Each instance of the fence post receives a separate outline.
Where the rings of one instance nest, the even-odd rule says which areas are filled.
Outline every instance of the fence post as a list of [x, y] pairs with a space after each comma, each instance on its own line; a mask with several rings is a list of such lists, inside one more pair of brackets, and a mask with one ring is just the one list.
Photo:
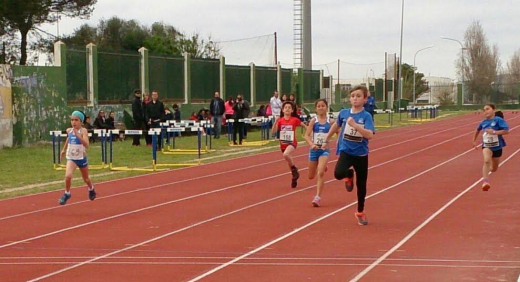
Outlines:
[[149, 51], [144, 47], [142, 47], [138, 50], [140, 54], [140, 88], [143, 94], [144, 93], [148, 93], [149, 91], [149, 60], [148, 54], [149, 56]]
[[251, 97], [250, 106], [254, 106], [256, 103], [256, 80], [255, 65], [254, 63], [250, 63], [250, 75], [251, 93]]
[[277, 91], [280, 93], [282, 93], [282, 84], [283, 86], [282, 77], [282, 69], [280, 63], [278, 62], [276, 66], [277, 70]]
[[225, 94], [226, 88], [226, 72], [225, 57], [221, 55], [220, 58], [220, 96], [224, 101], [226, 98], [226, 92]]
[[87, 99], [88, 101], [87, 106], [92, 107], [97, 104], [98, 98], [98, 61], [97, 46], [91, 43], [86, 46], [87, 56]]
[[184, 103], [186, 104], [190, 104], [191, 102], [191, 58], [189, 53], [185, 52], [184, 55], [184, 93], [185, 99]]

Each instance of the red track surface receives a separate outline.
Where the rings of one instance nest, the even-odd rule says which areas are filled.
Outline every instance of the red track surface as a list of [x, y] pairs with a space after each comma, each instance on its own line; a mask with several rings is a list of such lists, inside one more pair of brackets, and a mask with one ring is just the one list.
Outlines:
[[488, 193], [480, 190], [482, 155], [480, 151], [470, 150], [472, 135], [481, 117], [472, 115], [377, 133], [371, 143], [370, 164], [366, 210], [370, 225], [358, 226], [353, 214], [356, 208], [356, 195], [345, 191], [342, 182], [333, 180], [332, 172], [337, 157], [331, 157], [321, 208], [313, 208], [310, 203], [315, 193], [315, 180], [307, 180], [307, 146], [297, 148], [295, 161], [301, 172], [298, 188], [291, 190], [288, 169], [279, 152], [268, 153], [201, 166], [96, 184], [99, 197], [93, 202], [88, 201], [85, 187], [73, 190], [73, 197], [65, 207], [56, 206], [62, 192], [47, 193], [0, 201], [0, 275], [2, 281], [46, 280], [51, 281], [265, 281], [477, 281], [516, 281], [520, 273], [520, 202], [519, 177], [520, 157], [520, 116], [505, 113], [512, 132], [506, 138], [508, 145], [504, 150], [503, 165], [496, 174], [491, 175], [492, 188]]

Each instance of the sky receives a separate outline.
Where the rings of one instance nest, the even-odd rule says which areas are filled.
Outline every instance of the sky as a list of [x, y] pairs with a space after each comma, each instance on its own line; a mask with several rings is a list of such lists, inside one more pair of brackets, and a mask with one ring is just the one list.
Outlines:
[[[384, 71], [385, 52], [400, 54], [401, 5], [404, 1], [402, 56], [404, 62], [413, 65], [414, 61], [418, 71], [428, 76], [436, 76], [457, 79], [455, 60], [460, 57], [461, 46], [455, 41], [441, 39], [441, 35], [463, 42], [466, 29], [476, 20], [481, 23], [489, 44], [498, 46], [502, 65], [504, 69], [514, 52], [520, 50], [520, 0], [321, 0], [313, 0], [312, 5], [312, 37], [313, 69], [323, 69], [326, 75], [338, 76], [338, 60], [340, 60], [339, 71], [340, 78], [381, 77]], [[150, 25], [155, 22], [164, 22], [187, 34], [198, 33], [204, 37], [210, 36], [214, 42], [229, 41], [278, 33], [278, 59], [284, 67], [293, 68], [293, 0], [149, 0], [145, 1], [127, 0], [98, 0], [90, 19], [84, 20], [63, 18], [59, 24], [60, 34], [70, 34], [84, 22], [94, 26], [101, 20], [116, 16], [127, 20], [134, 19], [143, 24]], [[265, 36], [253, 40], [224, 43], [222, 53], [229, 49], [229, 57], [240, 57], [244, 65], [254, 60], [258, 65], [268, 57], [274, 45], [274, 36]], [[48, 33], [57, 34], [57, 24], [41, 26]], [[433, 44], [432, 48], [416, 52]]]

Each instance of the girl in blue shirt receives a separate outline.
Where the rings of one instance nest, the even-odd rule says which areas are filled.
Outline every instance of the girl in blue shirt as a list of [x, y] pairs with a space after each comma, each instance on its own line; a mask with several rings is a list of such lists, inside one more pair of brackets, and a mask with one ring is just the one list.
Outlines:
[[328, 102], [324, 99], [320, 99], [315, 102], [315, 109], [317, 116], [311, 120], [306, 130], [305, 139], [311, 148], [309, 151], [309, 171], [308, 175], [309, 179], [313, 179], [317, 176], [317, 193], [312, 202], [313, 207], [319, 207], [321, 204], [321, 195], [324, 184], [324, 174], [326, 170], [327, 162], [331, 151], [327, 148], [322, 148], [325, 139], [331, 127], [331, 122], [328, 116]]
[[358, 205], [355, 215], [359, 225], [367, 225], [368, 221], [364, 209], [365, 198], [367, 193], [366, 186], [368, 174], [368, 152], [369, 154], [368, 141], [372, 138], [375, 131], [373, 120], [370, 114], [364, 110], [363, 106], [367, 99], [368, 91], [366, 87], [362, 86], [357, 86], [350, 91], [350, 102], [353, 108], [341, 110], [337, 120], [332, 126], [325, 140], [326, 145], [334, 133], [341, 127], [341, 133], [338, 139], [337, 149], [336, 154], [340, 155], [336, 165], [334, 175], [336, 179], [345, 181], [345, 186], [348, 192], [352, 191], [354, 187], [354, 171], [356, 178]]
[[74, 111], [71, 116], [71, 128], [67, 129], [67, 139], [61, 153], [61, 159], [66, 155], [67, 160], [65, 178], [65, 192], [59, 200], [59, 205], [65, 205], [67, 201], [71, 198], [70, 190], [71, 186], [72, 176], [75, 169], [79, 168], [83, 179], [89, 189], [89, 199], [93, 201], [96, 197], [96, 193], [93, 185], [89, 177], [88, 162], [86, 152], [86, 150], [89, 146], [89, 137], [86, 129], [82, 127], [85, 117], [83, 113], [79, 111]]
[[482, 145], [481, 145], [483, 154], [484, 162], [482, 171], [483, 175], [482, 190], [487, 192], [491, 187], [491, 186], [488, 180], [488, 176], [490, 172], [496, 172], [498, 168], [502, 154], [502, 148], [506, 146], [503, 136], [509, 134], [509, 129], [508, 124], [504, 121], [503, 116], [500, 117], [501, 112], [496, 112], [494, 104], [486, 104], [483, 109], [484, 115], [486, 119], [479, 124], [473, 138], [473, 145], [477, 150], [479, 146], [475, 143], [479, 135], [480, 131], [484, 131], [482, 138]]

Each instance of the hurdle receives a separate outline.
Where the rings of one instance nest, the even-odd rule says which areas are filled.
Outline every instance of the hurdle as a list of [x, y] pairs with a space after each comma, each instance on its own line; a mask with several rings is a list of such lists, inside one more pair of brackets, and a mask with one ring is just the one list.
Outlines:
[[[67, 133], [63, 133], [62, 131], [49, 131], [52, 139], [53, 163], [53, 170], [65, 170], [67, 165], [61, 164], [61, 158], [60, 154], [61, 150], [61, 137], [67, 138]], [[96, 170], [104, 169], [109, 167], [107, 163], [107, 159], [106, 144], [108, 135], [104, 129], [100, 130], [94, 130], [94, 134], [98, 135], [101, 139], [101, 164], [96, 165], [88, 164], [89, 169]], [[92, 137], [92, 133], [88, 133], [88, 137]], [[55, 149], [57, 145], [57, 150]]]
[[[198, 148], [198, 152], [194, 153], [198, 155], [198, 161], [195, 163], [158, 163], [157, 158], [157, 137], [163, 132], [155, 131], [149, 131], [153, 132], [152, 137], [152, 147], [153, 163], [153, 167], [156, 171], [158, 167], [181, 167], [196, 166], [201, 164], [201, 153], [202, 155], [201, 148], [201, 131], [204, 130], [200, 127], [192, 127], [190, 131], [197, 131]], [[191, 154], [194, 152], [166, 152], [162, 151], [163, 154], [168, 155], [181, 155], [181, 154], [185, 155], [189, 153]], [[168, 130], [181, 129], [186, 129], [182, 128], [168, 128]], [[175, 131], [170, 131], [173, 132]]]
[[[173, 122], [173, 127], [169, 127], [163, 128], [162, 134], [163, 136], [163, 141], [167, 140], [168, 146], [166, 149], [163, 142], [161, 153], [168, 155], [175, 155], [173, 154], [182, 155], [197, 155], [204, 154], [217, 151], [212, 148], [212, 144], [211, 129], [215, 126], [207, 121], [203, 121], [200, 123], [198, 123], [191, 121], [189, 122]], [[183, 149], [175, 148], [175, 133], [188, 131], [189, 130], [192, 132], [197, 132], [197, 149]], [[201, 134], [203, 130], [203, 128], [207, 130], [205, 138], [205, 145], [202, 149], [202, 138]], [[164, 137], [164, 133], [166, 133], [166, 139]], [[203, 127], [199, 126], [202, 125]]]
[[251, 147], [262, 146], [266, 145], [270, 142], [269, 137], [270, 126], [269, 125], [270, 118], [260, 117], [254, 117], [250, 118], [240, 119], [237, 121], [252, 124], [260, 124], [260, 128], [261, 140], [259, 141], [243, 141], [241, 145], [237, 143], [237, 145], [233, 144], [233, 124], [235, 121], [235, 119], [231, 119], [227, 120], [227, 129], [228, 145], [232, 147]]
[[[160, 169], [157, 169], [155, 165], [156, 161], [155, 153], [154, 148], [156, 148], [156, 144], [157, 140], [156, 137], [157, 131], [149, 131], [148, 134], [153, 135], [152, 142], [152, 168], [138, 168], [124, 166], [118, 167], [114, 166], [113, 142], [113, 135], [119, 135], [120, 130], [116, 129], [110, 130], [110, 134], [109, 159], [109, 169], [112, 171], [136, 171], [151, 172], [160, 171]], [[124, 133], [129, 136], [134, 135], [142, 135], [144, 131], [140, 130], [125, 130]]]

